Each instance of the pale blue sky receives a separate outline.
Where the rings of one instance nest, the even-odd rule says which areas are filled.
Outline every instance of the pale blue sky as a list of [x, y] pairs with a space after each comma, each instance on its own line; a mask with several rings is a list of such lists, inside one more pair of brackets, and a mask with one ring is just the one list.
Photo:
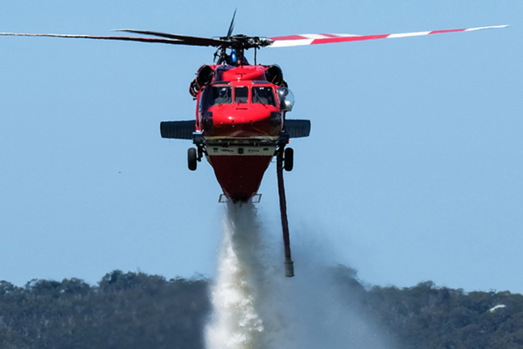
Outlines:
[[[519, 0], [477, 1], [267, 1], [261, 2], [213, 1], [59, 1], [4, 1], [0, 13], [0, 31], [111, 35], [111, 29], [134, 28], [208, 37], [225, 35], [233, 12], [238, 7], [235, 33], [263, 36], [315, 33], [380, 34], [510, 24], [508, 29], [308, 47], [265, 49], [258, 53], [259, 63], [280, 65], [297, 101], [291, 117], [312, 119], [312, 137], [291, 142], [295, 152], [295, 171], [286, 174], [290, 224], [297, 274], [300, 260], [325, 254], [325, 262], [346, 264], [358, 269], [360, 278], [370, 284], [409, 286], [428, 279], [439, 285], [470, 290], [507, 290], [523, 293], [523, 202], [522, 39], [523, 3]], [[170, 276], [214, 275], [224, 207], [216, 202], [221, 191], [210, 166], [204, 163], [193, 173], [186, 169], [186, 151], [191, 142], [163, 140], [159, 134], [159, 121], [194, 118], [194, 104], [187, 89], [199, 65], [212, 62], [213, 49], [124, 42], [1, 37], [0, 46], [0, 278], [21, 285], [33, 278], [79, 277], [93, 284], [110, 270], [141, 271]], [[260, 191], [264, 195], [258, 211], [268, 233], [279, 239], [280, 231], [274, 163], [266, 174]]]

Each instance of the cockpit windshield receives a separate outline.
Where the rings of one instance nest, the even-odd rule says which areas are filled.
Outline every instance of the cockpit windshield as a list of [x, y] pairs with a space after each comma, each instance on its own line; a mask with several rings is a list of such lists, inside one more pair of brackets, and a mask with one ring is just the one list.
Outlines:
[[[232, 104], [234, 99], [234, 103], [249, 103], [276, 106], [276, 99], [273, 87], [269, 86], [254, 86], [250, 87], [246, 86], [237, 86], [217, 85], [215, 86], [211, 85], [206, 87], [200, 101], [200, 106], [201, 110], [205, 110], [213, 106], [217, 105]], [[233, 93], [233, 87], [234, 89], [234, 96]], [[249, 94], [249, 89], [250, 91], [250, 97]]]
[[276, 103], [273, 90], [272, 87], [268, 86], [256, 86], [252, 87], [252, 102], [255, 103], [260, 103], [265, 105], [269, 105], [276, 106]]
[[232, 90], [230, 86], [210, 86], [206, 88], [205, 109], [214, 105], [231, 104], [232, 102]]
[[239, 87], [235, 87], [234, 93], [235, 91], [235, 103], [248, 103], [248, 87], [244, 86], [237, 86]]

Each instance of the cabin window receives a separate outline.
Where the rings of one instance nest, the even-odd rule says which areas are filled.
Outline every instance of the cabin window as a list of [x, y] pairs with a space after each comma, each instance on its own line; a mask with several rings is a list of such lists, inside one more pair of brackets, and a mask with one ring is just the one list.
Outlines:
[[205, 100], [204, 98], [206, 94], [205, 93], [205, 89], [200, 95], [198, 102], [198, 109], [200, 113], [203, 111], [204, 105], [204, 100]]
[[231, 104], [232, 102], [232, 90], [230, 86], [210, 86], [206, 88], [205, 106], [204, 110], [214, 105]]
[[272, 87], [268, 86], [256, 86], [252, 87], [252, 102], [255, 103], [260, 103], [265, 105], [269, 105], [276, 106], [276, 103], [273, 90]]
[[240, 87], [235, 87], [235, 91], [234, 89], [235, 95], [235, 103], [248, 103], [248, 87], [244, 86]]

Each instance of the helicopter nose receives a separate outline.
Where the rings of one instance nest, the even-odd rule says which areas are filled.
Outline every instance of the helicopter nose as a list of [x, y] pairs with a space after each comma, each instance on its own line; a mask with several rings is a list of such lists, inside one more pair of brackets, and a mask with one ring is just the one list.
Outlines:
[[207, 121], [208, 126], [206, 128], [206, 124], [204, 121], [204, 129], [208, 135], [219, 136], [249, 137], [250, 136], [277, 136], [281, 130], [282, 124], [282, 116], [280, 112], [269, 111], [259, 112], [256, 113], [248, 110], [236, 110], [233, 115], [225, 115], [222, 117], [213, 116], [212, 121], [212, 131], [210, 125], [210, 121]]

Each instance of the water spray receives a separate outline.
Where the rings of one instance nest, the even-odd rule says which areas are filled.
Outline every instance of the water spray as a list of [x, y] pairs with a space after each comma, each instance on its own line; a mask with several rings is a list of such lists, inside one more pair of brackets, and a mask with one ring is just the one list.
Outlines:
[[283, 348], [300, 349], [337, 348], [366, 349], [370, 348], [391, 349], [395, 347], [381, 335], [381, 331], [358, 301], [358, 294], [347, 288], [347, 274], [332, 272], [332, 267], [325, 267], [325, 249], [316, 241], [308, 243], [302, 239], [294, 248], [296, 253], [304, 258], [300, 258], [300, 273], [291, 280], [282, 275], [279, 259], [281, 244], [279, 234], [272, 234], [274, 229], [265, 229], [257, 214], [256, 209], [252, 203], [237, 204], [229, 203], [226, 207], [227, 211], [223, 221], [224, 234], [219, 256], [217, 274], [211, 292], [212, 313], [205, 331], [207, 349], [260, 349]]

